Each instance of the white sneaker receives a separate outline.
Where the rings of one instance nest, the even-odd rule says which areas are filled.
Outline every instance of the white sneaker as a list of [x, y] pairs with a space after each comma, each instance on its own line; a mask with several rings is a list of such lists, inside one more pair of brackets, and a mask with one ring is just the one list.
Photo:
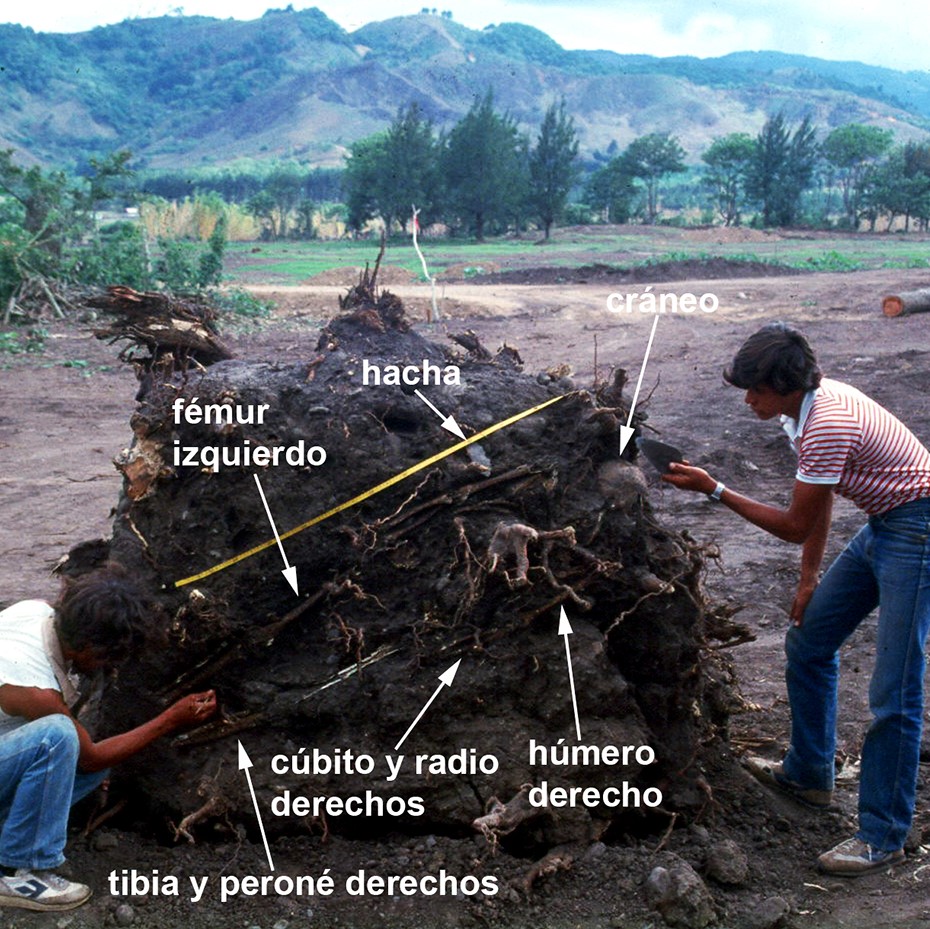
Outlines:
[[822, 872], [839, 876], [848, 876], [853, 877], [890, 866], [904, 860], [905, 856], [903, 849], [884, 851], [874, 848], [860, 839], [853, 837], [842, 842], [829, 851], [818, 857], [818, 867]]
[[86, 885], [71, 881], [49, 871], [31, 871], [20, 867], [13, 876], [0, 876], [0, 906], [9, 906], [39, 911], [52, 911], [73, 909], [86, 902], [92, 896], [92, 890]]

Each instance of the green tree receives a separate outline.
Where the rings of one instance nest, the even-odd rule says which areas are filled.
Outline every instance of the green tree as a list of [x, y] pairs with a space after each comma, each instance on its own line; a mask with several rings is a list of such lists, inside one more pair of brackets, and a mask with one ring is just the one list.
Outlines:
[[405, 232], [415, 204], [421, 212], [422, 221], [428, 222], [437, 202], [439, 177], [439, 153], [431, 122], [424, 117], [418, 105], [414, 103], [405, 109], [401, 109], [387, 131], [368, 137], [353, 144], [346, 166], [344, 188], [351, 226], [358, 229], [371, 218], [379, 216], [389, 230], [396, 222]]
[[871, 202], [877, 212], [884, 214], [888, 217], [888, 228], [891, 229], [899, 216], [905, 219], [905, 231], [909, 231], [912, 219], [916, 218], [925, 227], [930, 217], [930, 143], [912, 143], [894, 149], [883, 164], [876, 169], [871, 194]]
[[294, 233], [296, 237], [307, 240], [313, 238], [315, 233], [314, 225], [317, 206], [314, 201], [304, 196], [297, 204], [294, 210], [295, 220]]
[[273, 240], [286, 237], [290, 229], [293, 215], [304, 195], [303, 190], [307, 175], [305, 171], [297, 165], [292, 163], [276, 164], [263, 179], [260, 190], [248, 197], [244, 208], [262, 224], [265, 236]]
[[267, 177], [263, 189], [271, 198], [274, 204], [274, 211], [277, 221], [275, 238], [287, 236], [290, 226], [291, 215], [303, 196], [303, 187], [305, 172], [295, 164], [282, 164], [274, 167]]
[[864, 211], [870, 222], [870, 227], [873, 231], [879, 216], [886, 216], [889, 231], [897, 216], [904, 212], [906, 198], [903, 192], [905, 184], [903, 154], [903, 148], [896, 148], [871, 174], [871, 182], [865, 197]]
[[6, 222], [0, 223], [0, 296], [4, 313], [11, 307], [25, 282], [31, 278], [55, 278], [63, 276], [66, 245], [79, 237], [87, 225], [87, 214], [82, 208], [81, 192], [62, 171], [44, 171], [38, 166], [23, 168], [13, 161], [14, 150], [0, 151], [0, 194], [7, 202], [3, 211]]
[[277, 240], [281, 232], [279, 215], [276, 202], [272, 194], [267, 190], [262, 190], [249, 197], [245, 204], [245, 210], [262, 224], [264, 235], [273, 240]]
[[714, 206], [726, 226], [739, 225], [745, 200], [745, 182], [756, 144], [747, 133], [732, 133], [714, 140], [710, 146], [701, 156], [707, 167], [704, 180], [712, 195]]
[[101, 286], [119, 284], [139, 289], [149, 289], [153, 284], [143, 233], [139, 224], [125, 221], [104, 225], [87, 244], [73, 251], [70, 263], [66, 266], [65, 273], [68, 278], [84, 284]]
[[790, 144], [790, 131], [785, 122], [784, 116], [780, 113], [767, 121], [755, 142], [754, 156], [750, 166], [747, 178], [747, 188], [749, 193], [761, 205], [763, 226], [767, 227], [779, 224], [778, 216], [781, 210], [781, 194], [779, 186], [786, 169]]
[[128, 166], [133, 156], [129, 150], [120, 150], [102, 159], [93, 158], [89, 159], [90, 172], [87, 177], [87, 190], [85, 196], [88, 208], [93, 211], [100, 202], [112, 198], [117, 191], [117, 187], [121, 186], [120, 182], [134, 177], [135, 171]]
[[23, 281], [30, 277], [47, 276], [51, 266], [57, 268], [57, 263], [53, 263], [50, 255], [41, 245], [37, 236], [27, 232], [19, 222], [0, 223], [0, 317], [5, 315], [11, 299], [15, 297]]
[[347, 157], [343, 184], [348, 226], [358, 232], [363, 228], [366, 222], [378, 215], [377, 192], [381, 167], [386, 161], [386, 133], [379, 133], [354, 142]]
[[417, 103], [411, 103], [406, 110], [400, 110], [388, 131], [385, 141], [386, 164], [380, 173], [377, 197], [380, 212], [386, 223], [397, 221], [405, 232], [412, 215], [414, 204], [421, 212], [421, 222], [429, 222], [436, 205], [439, 175], [438, 150], [432, 123], [424, 117]]
[[802, 194], [811, 186], [818, 155], [815, 130], [806, 116], [792, 133], [783, 114], [779, 113], [767, 121], [755, 142], [755, 151], [746, 176], [746, 191], [760, 204], [762, 224], [766, 227], [794, 225], [799, 220]]
[[851, 228], [857, 228], [861, 217], [867, 185], [873, 176], [873, 169], [879, 160], [891, 147], [893, 140], [892, 131], [881, 128], [854, 123], [839, 127], [831, 131], [822, 143], [821, 150], [826, 161], [837, 169], [842, 195], [845, 224]]
[[585, 193], [586, 202], [608, 223], [627, 223], [632, 213], [632, 207], [635, 194], [635, 182], [628, 172], [623, 157], [617, 156], [593, 173], [586, 184]]
[[671, 173], [683, 172], [687, 169], [684, 163], [685, 152], [676, 138], [667, 133], [653, 133], [636, 138], [627, 148], [622, 155], [625, 172], [631, 177], [643, 181], [646, 193], [646, 208], [645, 219], [648, 224], [653, 224], [658, 216], [658, 193], [660, 181]]
[[465, 222], [478, 240], [482, 240], [489, 227], [506, 228], [508, 220], [520, 212], [520, 201], [525, 191], [526, 147], [511, 117], [495, 113], [492, 94], [489, 90], [485, 97], [476, 103], [449, 134], [443, 154], [443, 174], [452, 213]]
[[227, 243], [227, 223], [225, 214], [221, 214], [218, 219], [206, 243], [206, 247], [199, 256], [197, 273], [195, 283], [198, 288], [206, 288], [218, 286], [221, 281], [225, 251]]
[[908, 142], [904, 148], [905, 176], [908, 180], [911, 196], [910, 208], [907, 215], [916, 218], [919, 222], [920, 228], [925, 231], [930, 223], [930, 143]]
[[559, 104], [550, 106], [545, 115], [535, 147], [531, 151], [529, 160], [530, 202], [543, 225], [545, 241], [549, 240], [552, 225], [560, 218], [565, 208], [569, 194], [577, 176], [577, 160], [579, 145], [572, 118], [566, 115], [564, 98]]
[[32, 247], [45, 251], [49, 258], [57, 262], [61, 257], [66, 241], [77, 234], [78, 227], [86, 223], [86, 215], [82, 213], [80, 191], [76, 189], [62, 171], [44, 171], [38, 166], [23, 168], [13, 162], [14, 151], [10, 150], [0, 151], [0, 192], [15, 200], [23, 210], [22, 226], [32, 241]]
[[0, 152], [0, 190], [7, 198], [0, 215], [0, 297], [9, 304], [29, 278], [41, 277], [90, 284], [118, 283], [144, 288], [159, 282], [165, 287], [202, 289], [220, 282], [226, 239], [225, 217], [220, 219], [206, 244], [199, 248], [192, 243], [170, 240], [160, 240], [161, 254], [153, 271], [150, 267], [147, 245], [141, 225], [122, 221], [95, 230], [92, 220], [93, 208], [100, 201], [112, 197], [111, 184], [132, 175], [128, 166], [131, 153], [122, 151], [101, 160], [90, 160], [90, 173], [79, 183], [59, 171], [44, 172], [40, 167], [22, 168], [13, 162], [12, 152]]

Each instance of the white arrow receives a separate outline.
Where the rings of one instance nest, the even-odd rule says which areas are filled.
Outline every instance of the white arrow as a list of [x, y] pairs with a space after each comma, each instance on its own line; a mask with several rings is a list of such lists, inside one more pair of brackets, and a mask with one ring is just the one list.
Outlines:
[[577, 704], [571, 657], [569, 641], [569, 636], [574, 633], [563, 606], [561, 608], [558, 634], [564, 636], [567, 664], [577, 738], [580, 741], [582, 737], [581, 733], [578, 708]]
[[275, 871], [274, 866], [260, 811], [249, 771], [252, 763], [241, 741], [238, 741], [238, 764], [239, 770], [244, 770], [248, 784], [254, 807], [270, 870]]
[[632, 437], [634, 430], [631, 426], [633, 415], [640, 391], [646, 366], [655, 334], [659, 317], [656, 313], [654, 320], [633, 398], [630, 408], [626, 425], [620, 425], [620, 453], [621, 455]]
[[460, 659], [439, 676], [440, 684], [423, 707], [420, 712], [396, 745], [394, 751], [399, 750], [401, 746], [438, 695], [443, 686], [451, 686], [453, 680], [460, 664]]
[[263, 490], [260, 481], [259, 476], [255, 473], [254, 478], [266, 512], [268, 520], [272, 529], [285, 566], [282, 572], [296, 595], [299, 595], [296, 572], [296, 567], [290, 566], [286, 555]]
[[415, 389], [415, 394], [437, 415], [443, 420], [441, 424], [443, 428], [460, 438], [463, 441], [466, 437], [452, 415], [446, 417], [419, 389]]

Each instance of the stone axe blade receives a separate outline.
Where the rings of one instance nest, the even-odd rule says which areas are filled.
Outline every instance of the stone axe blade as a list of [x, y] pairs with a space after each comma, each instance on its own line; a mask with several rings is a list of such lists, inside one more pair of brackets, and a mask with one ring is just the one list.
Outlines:
[[637, 447], [653, 467], [661, 473], [667, 473], [671, 463], [684, 461], [684, 455], [679, 449], [672, 445], [648, 438], [638, 437], [636, 441]]

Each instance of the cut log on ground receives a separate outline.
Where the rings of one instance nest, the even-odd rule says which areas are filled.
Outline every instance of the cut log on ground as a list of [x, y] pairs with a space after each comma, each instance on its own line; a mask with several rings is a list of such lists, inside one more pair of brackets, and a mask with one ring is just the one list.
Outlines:
[[882, 309], [885, 316], [892, 317], [930, 311], [930, 288], [922, 289], [885, 296], [882, 302]]

